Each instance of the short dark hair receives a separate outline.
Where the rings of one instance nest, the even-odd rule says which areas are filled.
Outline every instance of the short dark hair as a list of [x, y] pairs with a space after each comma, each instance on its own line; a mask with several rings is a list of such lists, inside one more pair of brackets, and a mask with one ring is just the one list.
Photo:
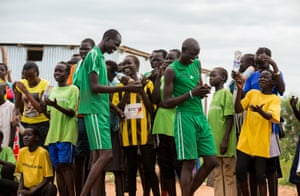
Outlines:
[[155, 51], [154, 49], [152, 53], [161, 53], [163, 56], [163, 58], [166, 58], [167, 54], [167, 51], [163, 49], [156, 49]]
[[182, 52], [178, 49], [172, 49], [168, 51], [171, 52], [175, 52], [176, 54], [177, 59], [180, 57], [181, 53]]
[[62, 61], [61, 61], [56, 64], [61, 64], [66, 65], [66, 71], [68, 75], [70, 72], [71, 66], [68, 62]]
[[247, 53], [242, 56], [247, 59], [244, 59], [247, 61], [245, 63], [249, 65], [255, 66], [255, 55], [250, 53]]
[[81, 58], [81, 55], [78, 53], [74, 53], [71, 58], [71, 59], [66, 62], [71, 65], [73, 64], [77, 64]]
[[226, 82], [228, 78], [228, 74], [227, 70], [223, 67], [216, 67], [216, 69], [218, 69], [223, 77], [224, 77], [224, 84]]
[[85, 39], [81, 41], [81, 43], [86, 42], [90, 44], [91, 44], [92, 47], [96, 46], [95, 45], [95, 43], [93, 39], [89, 38], [85, 38]]
[[37, 73], [38, 77], [39, 75], [39, 69], [36, 63], [31, 61], [27, 62], [26, 62], [23, 67], [23, 71], [25, 71], [26, 69], [26, 71], [31, 69], [35, 69]]
[[112, 71], [117, 72], [118, 70], [118, 65], [115, 61], [111, 60], [106, 60], [105, 64], [106, 62], [106, 65], [109, 65]]
[[272, 53], [270, 49], [266, 47], [261, 47], [257, 49], [256, 54], [257, 55], [264, 53], [265, 53], [269, 56], [271, 57]]
[[117, 37], [118, 35], [121, 36], [121, 35], [117, 30], [113, 29], [110, 29], [108, 30], [104, 33], [102, 38], [103, 40], [107, 38], [109, 38], [113, 39]]

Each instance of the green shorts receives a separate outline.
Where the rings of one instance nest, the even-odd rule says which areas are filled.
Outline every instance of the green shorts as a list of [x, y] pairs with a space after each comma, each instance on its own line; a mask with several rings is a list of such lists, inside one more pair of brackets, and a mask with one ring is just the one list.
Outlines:
[[202, 156], [211, 156], [216, 155], [216, 149], [213, 136], [208, 122], [204, 114], [199, 113], [181, 112], [177, 112], [175, 120], [175, 130], [174, 135], [176, 144], [177, 156], [178, 160], [192, 160]]
[[112, 149], [111, 139], [110, 130], [110, 119], [105, 116], [101, 114], [85, 114], [84, 116], [84, 120], [86, 128], [89, 143], [90, 149], [91, 150], [101, 150]]

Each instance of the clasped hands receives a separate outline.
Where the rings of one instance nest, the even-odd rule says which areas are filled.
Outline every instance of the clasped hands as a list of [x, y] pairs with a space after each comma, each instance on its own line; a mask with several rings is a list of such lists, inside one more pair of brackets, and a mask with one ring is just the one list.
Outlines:
[[193, 90], [192, 88], [191, 93], [193, 97], [198, 96], [201, 98], [207, 97], [210, 92], [211, 87], [206, 84], [202, 85], [197, 85]]

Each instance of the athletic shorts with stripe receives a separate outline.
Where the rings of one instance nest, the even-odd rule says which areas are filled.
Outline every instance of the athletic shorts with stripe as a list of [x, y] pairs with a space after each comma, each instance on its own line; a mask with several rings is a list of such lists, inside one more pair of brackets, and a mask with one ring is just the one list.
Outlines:
[[175, 119], [175, 130], [174, 135], [176, 144], [177, 156], [178, 160], [192, 160], [202, 156], [211, 156], [216, 155], [216, 149], [211, 129], [207, 120], [204, 114], [199, 113], [183, 112], [177, 112]]
[[90, 150], [107, 150], [112, 149], [111, 139], [110, 130], [110, 118], [105, 116], [106, 115], [98, 114], [85, 114], [84, 116], [84, 120], [87, 132], [88, 139], [90, 148]]

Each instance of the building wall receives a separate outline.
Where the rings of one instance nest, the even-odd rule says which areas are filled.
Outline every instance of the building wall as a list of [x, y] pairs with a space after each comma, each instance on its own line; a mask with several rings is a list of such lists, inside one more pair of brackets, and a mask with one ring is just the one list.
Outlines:
[[[13, 80], [16, 80], [20, 78], [21, 76], [21, 70], [26, 58], [26, 48], [22, 47], [19, 47], [10, 46], [6, 47], [7, 52], [8, 66], [8, 67], [11, 72], [11, 76]], [[1, 55], [1, 62], [2, 60], [2, 52]]]
[[[50, 84], [55, 84], [55, 81], [53, 77], [54, 68], [57, 62], [61, 61], [65, 61], [69, 60], [74, 53], [78, 53], [79, 50], [77, 46], [77, 48], [71, 49], [67, 47], [58, 47], [44, 46], [43, 49], [43, 54], [42, 61], [35, 61], [39, 67], [40, 77], [48, 80], [52, 83]], [[27, 60], [27, 49], [26, 47], [18, 46], [5, 46], [7, 50], [7, 54], [8, 64], [9, 70], [11, 70], [11, 74], [12, 80], [17, 80], [21, 79], [21, 74], [22, 68], [25, 63]], [[2, 60], [2, 54], [0, 54], [1, 58]]]
[[[62, 61], [68, 61], [74, 53], [79, 53], [79, 47], [71, 48], [67, 46], [43, 46], [43, 54], [42, 61], [35, 61], [39, 67], [40, 73], [40, 77], [46, 79], [50, 81], [51, 85], [55, 86], [56, 82], [53, 76], [55, 66], [57, 62]], [[8, 66], [11, 71], [11, 76], [13, 81], [21, 79], [21, 74], [22, 68], [27, 60], [27, 47], [14, 45], [8, 45], [10, 46], [5, 46], [7, 51]], [[129, 53], [125, 52], [122, 52], [118, 50], [118, 51], [110, 55], [105, 54], [105, 58], [113, 60], [118, 63], [122, 61]], [[150, 63], [146, 58], [142, 57], [138, 57], [140, 61], [140, 72], [143, 73], [151, 69]], [[2, 59], [2, 53], [0, 53], [0, 59]]]

